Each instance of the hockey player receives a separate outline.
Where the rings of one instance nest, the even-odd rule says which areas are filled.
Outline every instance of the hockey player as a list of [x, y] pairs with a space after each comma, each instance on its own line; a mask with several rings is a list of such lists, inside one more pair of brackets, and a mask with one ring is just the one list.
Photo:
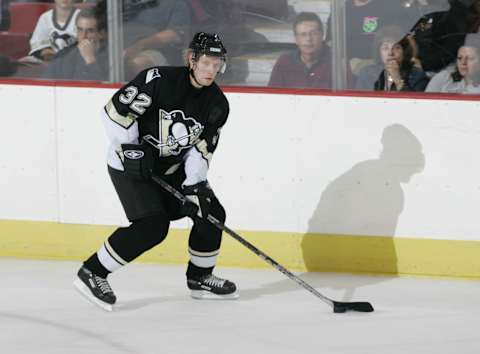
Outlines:
[[[168, 233], [170, 221], [186, 216], [192, 217], [193, 223], [189, 238], [189, 252], [190, 258], [186, 272], [187, 284], [193, 298], [238, 298], [235, 283], [212, 274], [220, 248], [221, 232], [205, 219], [210, 214], [222, 222], [226, 219], [225, 211], [207, 182], [207, 173], [210, 161], [218, 143], [220, 130], [225, 123], [229, 112], [228, 101], [214, 81], [218, 73], [225, 70], [226, 51], [218, 35], [201, 32], [194, 36], [186, 53], [187, 67], [155, 67], [145, 70], [118, 91], [105, 107], [103, 118], [111, 144], [108, 159], [108, 172], [130, 223], [129, 227], [120, 227], [109, 237], [98, 251], [86, 260], [78, 272], [74, 285], [90, 300], [107, 310], [111, 310], [116, 298], [106, 277], [164, 240]], [[183, 205], [151, 179], [152, 173], [160, 177], [181, 191], [190, 201]]]

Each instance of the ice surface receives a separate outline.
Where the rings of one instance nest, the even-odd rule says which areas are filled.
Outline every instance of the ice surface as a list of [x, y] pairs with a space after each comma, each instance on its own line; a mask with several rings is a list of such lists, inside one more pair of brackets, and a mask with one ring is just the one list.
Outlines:
[[185, 283], [185, 266], [131, 264], [111, 276], [110, 282], [119, 300], [116, 311], [108, 313], [90, 304], [74, 290], [72, 283], [80, 263], [72, 262], [4, 259], [0, 259], [0, 352], [7, 354], [28, 353], [69, 354], [116, 353], [149, 354], [166, 353], [291, 354], [313, 353], [338, 354], [398, 354], [403, 353], [426, 354], [479, 353], [480, 349], [480, 281], [372, 276], [354, 276], [338, 274], [308, 273], [298, 275], [325, 295], [338, 301], [370, 301], [375, 307], [375, 313], [354, 313], [334, 314], [330, 307], [276, 270], [261, 270], [222, 268], [216, 270], [216, 275], [234, 280], [239, 288], [240, 299], [232, 301], [201, 301], [191, 299]]

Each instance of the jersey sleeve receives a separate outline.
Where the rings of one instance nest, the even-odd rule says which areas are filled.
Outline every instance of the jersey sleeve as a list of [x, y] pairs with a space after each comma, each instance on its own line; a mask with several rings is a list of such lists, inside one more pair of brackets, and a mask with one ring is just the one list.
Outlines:
[[[148, 113], [151, 108], [155, 90], [156, 86], [156, 80], [160, 78], [161, 76], [158, 68], [154, 68], [142, 71], [131, 81], [116, 92], [109, 103], [111, 105], [110, 110], [114, 111], [114, 113], [120, 115], [118, 124], [122, 125], [126, 124], [125, 118], [130, 121], [134, 120]], [[111, 118], [116, 119], [113, 115]]]
[[221, 130], [226, 122], [229, 112], [228, 102], [224, 99], [220, 104], [215, 105], [208, 116], [206, 125], [197, 143], [189, 150], [185, 156], [185, 170], [186, 178], [183, 184], [185, 186], [192, 185], [206, 180], [209, 166], [214, 152], [217, 148]]
[[47, 12], [40, 16], [31, 37], [30, 42], [30, 50], [29, 55], [33, 55], [41, 50], [46, 48], [51, 47], [50, 39], [49, 34], [49, 27], [48, 23], [49, 19], [49, 13]]
[[142, 71], [138, 76], [118, 90], [104, 108], [103, 116], [103, 121], [110, 143], [108, 162], [110, 166], [119, 170], [123, 170], [123, 165], [121, 145], [129, 143], [138, 144], [139, 133], [137, 120], [149, 113], [152, 108], [152, 98], [155, 92], [155, 80], [161, 77], [157, 68]]

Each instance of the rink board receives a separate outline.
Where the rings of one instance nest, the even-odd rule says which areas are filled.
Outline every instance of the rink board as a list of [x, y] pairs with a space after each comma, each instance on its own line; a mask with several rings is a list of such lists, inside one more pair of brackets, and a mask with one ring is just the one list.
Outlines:
[[[244, 93], [231, 90], [227, 92], [231, 108], [229, 120], [223, 130], [209, 173], [209, 180], [227, 212], [227, 223], [279, 261], [295, 269], [379, 273], [426, 274], [477, 277], [480, 272], [478, 262], [472, 254], [479, 254], [480, 228], [477, 212], [480, 201], [478, 154], [480, 150], [479, 102], [474, 99], [446, 97], [442, 100], [403, 96], [394, 98], [260, 93]], [[5, 129], [2, 141], [6, 148], [0, 163], [0, 256], [80, 259], [96, 249], [114, 227], [105, 225], [127, 225], [126, 219], [108, 176], [105, 163], [107, 143], [99, 112], [114, 92], [113, 88], [0, 84], [0, 96], [10, 98], [0, 117]], [[174, 231], [165, 244], [144, 256], [142, 260], [157, 262], [185, 262], [186, 256], [186, 232]], [[226, 237], [221, 262], [226, 265], [252, 267], [263, 266], [263, 262]], [[190, 224], [186, 220], [173, 224], [173, 229], [187, 229]]]

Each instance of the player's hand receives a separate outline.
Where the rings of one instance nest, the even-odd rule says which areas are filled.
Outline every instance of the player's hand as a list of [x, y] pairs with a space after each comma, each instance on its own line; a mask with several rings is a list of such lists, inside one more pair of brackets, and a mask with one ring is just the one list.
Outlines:
[[124, 170], [127, 175], [135, 179], [142, 180], [149, 180], [151, 179], [154, 162], [153, 159], [153, 153], [149, 147], [144, 144], [122, 144], [121, 147], [122, 149]]
[[[205, 181], [189, 186], [183, 186], [182, 190], [184, 195], [188, 200], [183, 206], [183, 213], [188, 216], [192, 218], [198, 217], [202, 218], [206, 218], [209, 214], [211, 206], [212, 201], [216, 198], [214, 194], [207, 181]], [[193, 204], [196, 208], [194, 208], [189, 204]]]

